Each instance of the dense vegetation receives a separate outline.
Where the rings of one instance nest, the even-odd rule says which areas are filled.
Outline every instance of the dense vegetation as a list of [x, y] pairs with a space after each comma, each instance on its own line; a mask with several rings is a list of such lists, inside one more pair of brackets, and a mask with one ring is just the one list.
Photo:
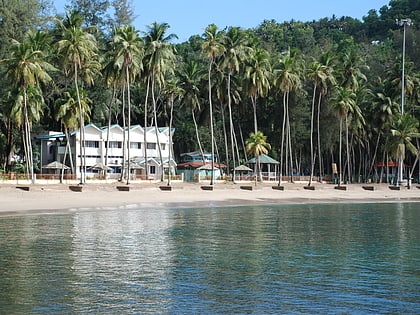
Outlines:
[[[404, 158], [406, 164], [413, 166], [420, 147], [418, 140], [420, 85], [420, 2], [416, 0], [392, 0], [378, 11], [370, 10], [362, 21], [349, 17], [334, 17], [313, 21], [264, 21], [255, 29], [242, 29], [234, 26], [222, 29], [210, 24], [203, 34], [192, 35], [187, 42], [175, 44], [168, 23], [152, 23], [144, 33], [132, 27], [133, 13], [128, 0], [68, 1], [66, 16], [56, 16], [47, 10], [51, 5], [50, 0], [3, 0], [0, 15], [0, 159], [3, 171], [39, 172], [36, 148], [32, 145], [31, 136], [35, 131], [60, 130], [67, 133], [88, 122], [103, 125], [118, 123], [122, 125], [167, 126], [173, 112], [175, 154], [195, 150], [215, 152], [231, 169], [248, 159], [245, 143], [251, 133], [266, 137], [271, 156], [280, 161], [283, 174], [331, 175], [331, 164], [336, 162], [346, 180], [363, 181], [374, 176], [375, 165]], [[395, 19], [410, 18], [414, 24], [406, 27], [404, 113], [401, 112], [401, 83], [403, 27], [396, 24]]]

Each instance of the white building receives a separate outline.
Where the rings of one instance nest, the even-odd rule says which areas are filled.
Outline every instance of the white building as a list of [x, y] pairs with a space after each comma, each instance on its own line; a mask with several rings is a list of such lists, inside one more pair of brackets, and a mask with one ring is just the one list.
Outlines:
[[[130, 133], [130, 166], [132, 178], [140, 178], [145, 179], [146, 170], [145, 169], [147, 164], [148, 173], [148, 179], [160, 179], [162, 172], [168, 173], [168, 167], [171, 167], [171, 173], [174, 174], [174, 169], [176, 166], [173, 156], [172, 143], [169, 142], [169, 128], [158, 128], [158, 138], [156, 137], [155, 128], [151, 126], [145, 130], [140, 125], [131, 126]], [[127, 158], [127, 146], [125, 146], [126, 154], [123, 154], [124, 146], [124, 131], [126, 142], [128, 138], [128, 131], [117, 125], [110, 126], [108, 134], [108, 127], [100, 128], [93, 124], [89, 124], [84, 127], [84, 151], [86, 171], [86, 178], [98, 177], [102, 172], [98, 166], [108, 165], [107, 177], [116, 178], [121, 174], [124, 156]], [[47, 135], [36, 136], [36, 141], [40, 148], [41, 156], [41, 164], [44, 165], [54, 161], [64, 162], [67, 166], [71, 166], [70, 159], [70, 155], [73, 162], [77, 178], [80, 178], [81, 171], [80, 132], [78, 130], [70, 134], [70, 141], [71, 154], [66, 153], [66, 141], [65, 134], [61, 133], [51, 132]], [[161, 151], [162, 159], [160, 158], [157, 139], [159, 139]], [[144, 132], [146, 132], [146, 151], [144, 143]], [[145, 163], [145, 152], [147, 156], [147, 163]], [[109, 143], [108, 153], [107, 151], [107, 143]], [[124, 161], [125, 167], [128, 161]]]

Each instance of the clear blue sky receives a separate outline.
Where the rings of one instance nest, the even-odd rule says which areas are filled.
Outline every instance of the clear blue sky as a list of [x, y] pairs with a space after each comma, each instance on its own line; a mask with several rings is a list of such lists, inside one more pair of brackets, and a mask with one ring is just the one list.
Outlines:
[[[160, 23], [167, 22], [171, 27], [169, 32], [178, 35], [180, 41], [186, 41], [192, 35], [201, 34], [208, 25], [214, 23], [221, 29], [227, 26], [237, 26], [245, 28], [251, 28], [256, 27], [264, 21], [273, 19], [280, 23], [291, 20], [308, 21], [317, 20], [324, 17], [340, 16], [348, 16], [360, 19], [371, 9], [379, 10], [382, 6], [389, 4], [389, 0], [258, 0], [212, 0], [208, 1], [194, 0], [132, 0], [136, 16], [135, 27], [142, 31], [146, 31], [146, 26], [156, 21]], [[55, 0], [58, 12], [62, 12], [66, 0]]]

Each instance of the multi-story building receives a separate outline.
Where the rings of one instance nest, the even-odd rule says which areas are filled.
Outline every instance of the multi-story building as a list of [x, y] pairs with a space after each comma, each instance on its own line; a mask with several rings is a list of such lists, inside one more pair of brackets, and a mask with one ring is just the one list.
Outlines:
[[[124, 145], [124, 132], [126, 142], [128, 138], [128, 131], [117, 125], [100, 128], [93, 124], [89, 124], [84, 127], [84, 147], [80, 145], [81, 134], [79, 130], [70, 133], [69, 147], [64, 133], [50, 132], [46, 135], [40, 135], [35, 138], [40, 149], [41, 157], [41, 166], [54, 161], [63, 162], [68, 166], [73, 164], [75, 172], [77, 178], [80, 178], [81, 170], [81, 155], [84, 156], [87, 178], [96, 176], [103, 173], [106, 169], [107, 177], [113, 177], [117, 178], [122, 171], [122, 166], [128, 164], [127, 157], [127, 145]], [[132, 177], [143, 178], [146, 173], [145, 167], [147, 166], [148, 179], [159, 179], [163, 172], [168, 173], [168, 169], [171, 168], [171, 174], [175, 173], [176, 162], [173, 157], [172, 143], [170, 143], [169, 127], [158, 128], [158, 135], [156, 135], [155, 128], [151, 127], [145, 129], [138, 125], [130, 127], [130, 172]], [[144, 141], [144, 132], [146, 132], [146, 148]], [[160, 146], [161, 158], [158, 149], [158, 142]], [[147, 156], [147, 164], [144, 157]]]

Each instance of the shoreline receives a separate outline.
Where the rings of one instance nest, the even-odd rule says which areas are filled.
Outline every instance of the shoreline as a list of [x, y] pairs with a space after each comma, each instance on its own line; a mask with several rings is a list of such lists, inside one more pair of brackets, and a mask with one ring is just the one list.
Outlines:
[[[340, 203], [407, 202], [420, 202], [420, 190], [415, 185], [410, 189], [401, 185], [400, 190], [392, 190], [389, 184], [354, 184], [344, 185], [346, 190], [336, 189], [336, 185], [328, 183], [313, 183], [314, 190], [304, 189], [308, 182], [283, 183], [284, 190], [275, 190], [271, 186], [277, 186], [277, 182], [252, 183], [248, 182], [232, 183], [217, 183], [213, 186], [211, 191], [203, 190], [202, 186], [208, 186], [208, 183], [191, 183], [177, 182], [172, 184], [170, 191], [161, 190], [159, 186], [166, 186], [166, 183], [133, 183], [129, 185], [129, 191], [118, 191], [117, 186], [128, 186], [114, 181], [113, 183], [90, 183], [83, 185], [81, 192], [70, 191], [70, 184], [0, 184], [0, 216], [13, 216], [43, 214], [55, 214], [88, 211], [94, 211], [169, 208], [198, 208], [255, 205]], [[373, 187], [372, 190], [366, 190], [366, 186]]]

